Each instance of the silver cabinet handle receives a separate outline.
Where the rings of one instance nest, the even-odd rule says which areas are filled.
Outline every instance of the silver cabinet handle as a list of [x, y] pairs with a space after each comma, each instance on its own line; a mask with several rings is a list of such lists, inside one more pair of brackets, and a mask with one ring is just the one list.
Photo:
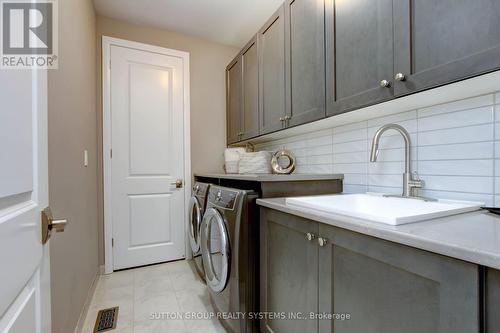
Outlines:
[[406, 80], [406, 76], [402, 73], [397, 73], [395, 76], [395, 80], [398, 81], [404, 81]]
[[309, 241], [311, 241], [315, 239], [316, 237], [316, 235], [312, 233], [308, 233], [310, 232], [306, 233], [306, 239]]
[[322, 247], [326, 246], [327, 242], [327, 239], [326, 239], [322, 237], [318, 237], [318, 243], [320, 247]]
[[382, 87], [389, 88], [391, 86], [391, 82], [387, 80], [383, 79], [385, 80], [381, 80], [380, 82], [380, 86]]

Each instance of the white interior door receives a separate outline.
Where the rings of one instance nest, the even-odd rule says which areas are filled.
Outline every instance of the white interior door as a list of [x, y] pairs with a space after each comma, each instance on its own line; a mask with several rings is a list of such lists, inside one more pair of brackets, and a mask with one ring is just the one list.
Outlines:
[[0, 110], [0, 288], [0, 333], [47, 333], [51, 332], [50, 317], [50, 272], [48, 243], [42, 246], [41, 235], [41, 210], [48, 205], [47, 138], [47, 74], [45, 70], [0, 70], [0, 100], [2, 104]]
[[111, 170], [111, 212], [113, 236], [113, 270], [167, 261], [183, 258], [185, 254], [184, 187], [176, 188], [175, 181], [184, 179], [184, 94], [183, 59], [177, 56], [156, 53], [123, 46], [112, 45], [110, 49], [111, 67], [110, 71], [111, 139], [112, 152], [110, 156]]

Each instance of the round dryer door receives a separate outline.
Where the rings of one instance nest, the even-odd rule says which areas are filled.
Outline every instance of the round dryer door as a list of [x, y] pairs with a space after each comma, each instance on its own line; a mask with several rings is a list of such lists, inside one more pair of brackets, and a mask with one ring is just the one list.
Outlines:
[[229, 279], [230, 261], [230, 245], [229, 236], [224, 219], [218, 211], [213, 208], [209, 208], [205, 213], [201, 230], [201, 248], [207, 284], [211, 290], [218, 293], [224, 290]]
[[200, 204], [197, 198], [193, 196], [190, 200], [189, 205], [189, 224], [190, 238], [189, 236], [191, 248], [194, 254], [198, 253], [200, 249], [200, 231], [202, 220], [202, 214]]

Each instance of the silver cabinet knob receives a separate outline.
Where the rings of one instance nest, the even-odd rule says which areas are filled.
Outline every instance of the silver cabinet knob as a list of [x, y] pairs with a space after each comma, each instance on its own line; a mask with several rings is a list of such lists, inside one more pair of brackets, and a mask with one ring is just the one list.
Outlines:
[[284, 120], [290, 120], [292, 117], [290, 115], [286, 115], [284, 118]]
[[327, 239], [326, 239], [322, 237], [318, 237], [318, 243], [320, 247], [322, 247], [326, 246], [327, 242]]
[[380, 82], [380, 86], [383, 87], [387, 88], [391, 86], [391, 82], [387, 80], [381, 80]]
[[280, 117], [279, 119], [281, 122], [285, 121], [285, 118], [284, 117]]
[[309, 241], [311, 241], [315, 239], [316, 237], [316, 235], [312, 233], [308, 233], [310, 232], [306, 233], [306, 239]]
[[395, 80], [398, 81], [405, 81], [406, 77], [403, 73], [397, 73], [395, 76]]

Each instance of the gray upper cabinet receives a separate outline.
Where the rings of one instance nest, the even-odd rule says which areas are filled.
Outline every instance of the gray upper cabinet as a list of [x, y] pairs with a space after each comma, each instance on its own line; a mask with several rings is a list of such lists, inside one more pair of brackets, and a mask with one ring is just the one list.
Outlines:
[[242, 140], [248, 139], [259, 135], [259, 106], [258, 83], [258, 54], [256, 36], [245, 47], [242, 52], [241, 58], [243, 71], [242, 78], [243, 76], [243, 100], [242, 123], [242, 134], [240, 138]]
[[290, 103], [290, 107], [287, 113], [286, 126], [293, 126], [324, 118], [326, 114], [325, 105], [325, 61], [324, 20], [324, 0], [288, 0], [285, 2], [286, 32], [285, 52], [287, 67], [289, 72], [287, 86], [287, 99]]
[[230, 144], [238, 142], [241, 136], [242, 120], [241, 114], [242, 108], [242, 66], [241, 57], [237, 56], [226, 68], [226, 106], [227, 136], [227, 143]]
[[448, 333], [470, 333], [479, 332], [479, 273], [476, 265], [390, 242], [326, 225], [320, 224], [319, 235], [327, 239], [326, 245], [320, 248], [319, 253], [320, 270], [319, 275], [319, 312], [334, 313], [349, 313], [352, 320], [320, 321], [320, 332], [351, 333], [357, 332], [374, 333], [420, 333], [425, 332]]
[[278, 10], [267, 22], [258, 34], [258, 45], [260, 62], [259, 67], [260, 117], [260, 134], [266, 134], [278, 130], [284, 127], [284, 118], [286, 114], [285, 92], [285, 27], [284, 6], [281, 6]]
[[[347, 1], [335, 0], [326, 2], [326, 52], [327, 111], [328, 115], [333, 115], [393, 98], [393, 87], [392, 83], [394, 58], [393, 51], [393, 0], [351, 0]], [[385, 82], [385, 86], [380, 85]]]
[[458, 0], [394, 0], [394, 16], [395, 74], [402, 73], [398, 78], [405, 80], [395, 82], [395, 94], [399, 95], [437, 86], [500, 68], [500, 0], [476, 0], [472, 1]]
[[[318, 312], [318, 295], [317, 291], [318, 273], [318, 249], [316, 245], [305, 238], [306, 233], [317, 234], [318, 225], [297, 217], [283, 214], [273, 210], [261, 208], [261, 257], [260, 312], [287, 313], [296, 313], [300, 312], [305, 314]], [[319, 327], [316, 320], [289, 320], [285, 318], [266, 318], [261, 321], [261, 331], [265, 333], [316, 333]]]

